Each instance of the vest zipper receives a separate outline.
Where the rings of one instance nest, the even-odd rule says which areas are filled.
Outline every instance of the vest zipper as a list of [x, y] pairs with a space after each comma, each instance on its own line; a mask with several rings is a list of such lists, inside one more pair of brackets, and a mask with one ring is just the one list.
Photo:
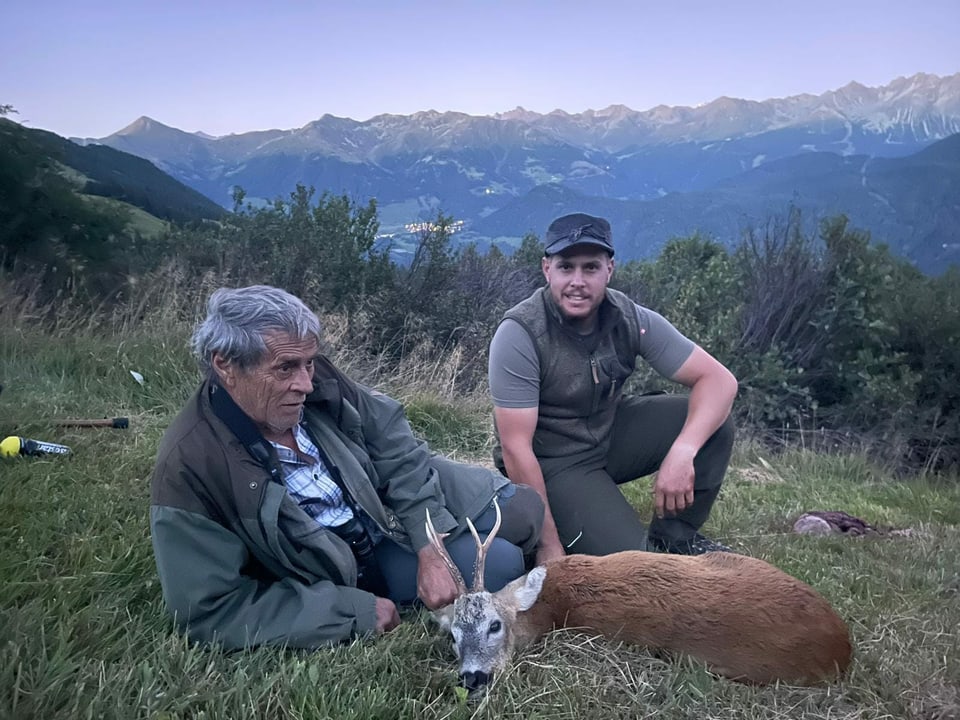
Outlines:
[[594, 385], [593, 392], [593, 407], [592, 412], [596, 412], [599, 406], [600, 398], [600, 381], [598, 371], [598, 364], [594, 355], [590, 355], [590, 360], [591, 372]]

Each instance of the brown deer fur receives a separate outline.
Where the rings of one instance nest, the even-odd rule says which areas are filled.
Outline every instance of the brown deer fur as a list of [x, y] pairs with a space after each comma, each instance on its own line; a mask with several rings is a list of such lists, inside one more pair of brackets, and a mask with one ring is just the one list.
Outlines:
[[744, 682], [807, 684], [833, 679], [846, 670], [852, 657], [848, 628], [826, 600], [809, 586], [762, 560], [732, 553], [712, 553], [694, 557], [629, 551], [602, 557], [571, 555], [546, 565], [546, 577], [536, 603], [527, 611], [518, 612], [512, 628], [517, 645], [528, 643], [555, 627], [575, 627], [635, 644], [682, 653], [701, 660], [717, 673]]

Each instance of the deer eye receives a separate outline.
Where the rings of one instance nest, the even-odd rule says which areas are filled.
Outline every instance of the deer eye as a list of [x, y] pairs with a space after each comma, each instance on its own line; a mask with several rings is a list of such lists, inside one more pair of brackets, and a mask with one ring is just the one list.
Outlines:
[[499, 620], [495, 620], [490, 623], [488, 630], [488, 634], [492, 634], [500, 632], [502, 628], [502, 624]]

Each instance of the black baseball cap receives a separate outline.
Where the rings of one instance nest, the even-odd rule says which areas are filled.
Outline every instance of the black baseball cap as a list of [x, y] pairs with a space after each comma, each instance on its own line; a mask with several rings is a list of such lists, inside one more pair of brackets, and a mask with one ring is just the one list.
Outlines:
[[549, 256], [554, 255], [574, 246], [585, 245], [592, 245], [604, 250], [613, 256], [612, 235], [611, 226], [607, 220], [582, 213], [574, 213], [557, 218], [549, 226], [546, 233], [544, 255]]

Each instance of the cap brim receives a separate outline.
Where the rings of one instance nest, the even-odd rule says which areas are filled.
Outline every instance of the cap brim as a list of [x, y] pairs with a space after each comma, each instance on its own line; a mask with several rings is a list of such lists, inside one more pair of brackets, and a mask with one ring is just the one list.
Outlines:
[[551, 248], [549, 251], [545, 249], [545, 255], [550, 256], [567, 253], [567, 251], [580, 248], [585, 249], [593, 247], [605, 251], [612, 257], [614, 254], [614, 249], [608, 244], [601, 240], [592, 238], [586, 236], [582, 236], [575, 242], [557, 243], [555, 248]]

